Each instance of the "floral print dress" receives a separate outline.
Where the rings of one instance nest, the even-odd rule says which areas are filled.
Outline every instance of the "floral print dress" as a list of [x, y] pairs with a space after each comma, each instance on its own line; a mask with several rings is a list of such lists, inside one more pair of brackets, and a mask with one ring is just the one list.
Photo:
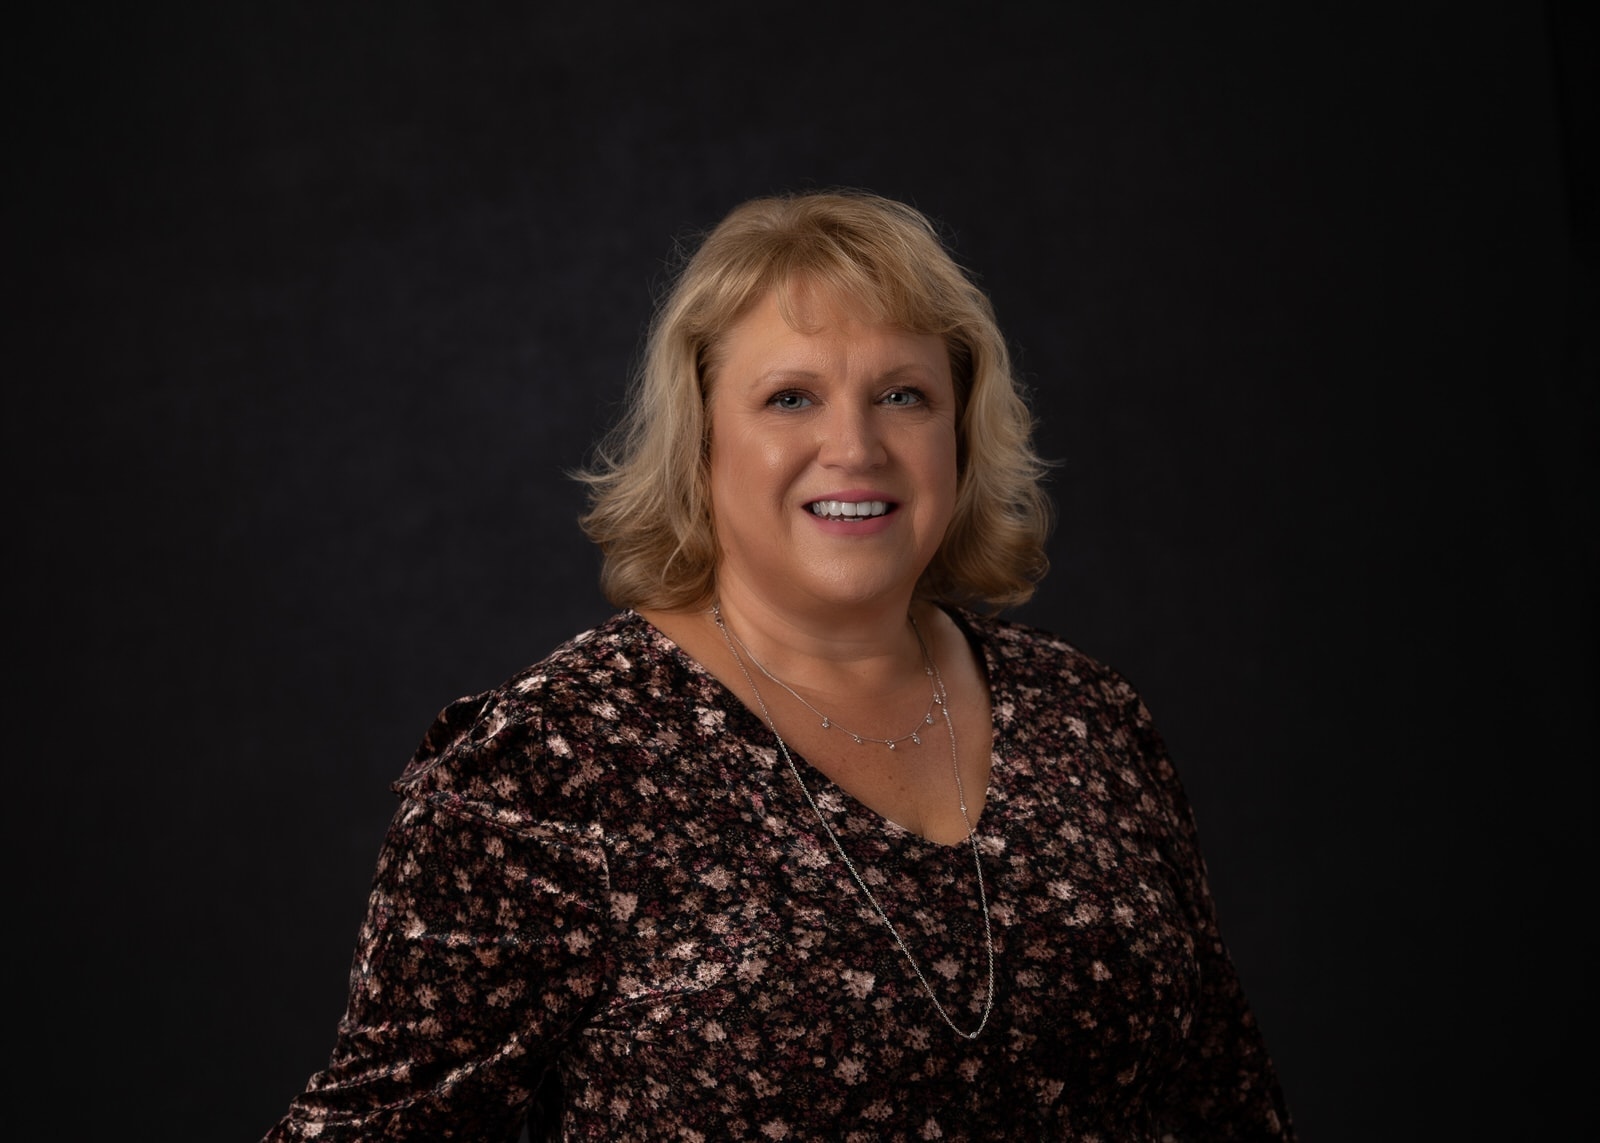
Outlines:
[[[496, 690], [447, 707], [396, 784], [402, 802], [382, 850], [333, 1055], [266, 1140], [513, 1140], [531, 1115], [535, 1136], [575, 1140], [1292, 1140], [1279, 1085], [1218, 932], [1188, 805], [1145, 707], [1122, 678], [1053, 637], [1011, 622], [955, 612], [989, 677], [994, 725], [991, 785], [977, 831], [996, 947], [993, 1016], [977, 1040], [959, 1038], [939, 1016], [889, 932], [851, 879], [760, 719], [646, 620], [629, 611], [576, 638]], [[970, 846], [938, 846], [883, 819], [796, 757], [804, 782], [957, 1025], [977, 1027], [989, 990], [983, 922]]]

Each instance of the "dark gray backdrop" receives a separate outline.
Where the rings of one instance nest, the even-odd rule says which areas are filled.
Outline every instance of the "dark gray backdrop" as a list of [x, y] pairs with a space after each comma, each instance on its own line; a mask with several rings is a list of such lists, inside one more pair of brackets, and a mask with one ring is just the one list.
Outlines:
[[221, 5], [31, 16], [12, 41], [8, 315], [15, 324], [6, 435], [14, 508], [8, 545], [13, 637], [10, 978], [31, 1094], [19, 1106], [48, 1133], [199, 1139], [256, 1138], [327, 1055], [392, 780], [443, 703], [493, 684], [607, 612], [565, 475], [612, 416], [675, 244], [755, 193], [845, 183], [904, 198], [932, 214], [991, 292], [1035, 399], [1059, 512], [1050, 579], [1020, 617], [1053, 628], [1132, 677], [1158, 716], [1196, 804], [1224, 927], [1306, 1139], [1538, 1138], [1575, 1111], [1591, 942], [1575, 929], [1588, 888], [1594, 657], [1592, 103], [1575, 4], [1201, 5], [620, 5]]

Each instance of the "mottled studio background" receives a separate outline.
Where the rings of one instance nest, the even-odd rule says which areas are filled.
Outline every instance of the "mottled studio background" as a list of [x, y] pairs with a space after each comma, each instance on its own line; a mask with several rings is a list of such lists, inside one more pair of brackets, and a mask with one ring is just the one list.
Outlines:
[[393, 779], [440, 706], [500, 680], [606, 613], [568, 471], [612, 416], [675, 247], [751, 194], [846, 183], [910, 200], [935, 217], [991, 292], [1035, 399], [1059, 512], [1050, 579], [1021, 617], [1055, 629], [1133, 678], [1158, 716], [1196, 804], [1224, 926], [1306, 1140], [1554, 1139], [1588, 1106], [1593, 850], [1595, 213], [1593, 4], [1537, 2], [892, 4], [218, 3], [14, 13], [5, 50], [9, 693], [6, 819], [12, 1049], [24, 1062], [7, 1133], [20, 1138], [256, 1139], [327, 1055]]

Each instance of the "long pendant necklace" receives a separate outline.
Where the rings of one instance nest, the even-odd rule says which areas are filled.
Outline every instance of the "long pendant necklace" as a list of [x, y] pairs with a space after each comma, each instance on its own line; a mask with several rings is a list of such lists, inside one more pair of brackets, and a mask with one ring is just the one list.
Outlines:
[[[990, 1019], [995, 997], [995, 957], [989, 908], [976, 833], [973, 829], [965, 796], [947, 690], [913, 616], [907, 617], [917, 638], [927, 670], [933, 675], [934, 703], [942, 711], [949, 741], [958, 801], [974, 861], [987, 949], [987, 988], [983, 1013], [977, 1028], [969, 1032], [956, 1025], [934, 991], [902, 935], [868, 887], [806, 785], [744, 660], [747, 655], [760, 671], [819, 715], [822, 714], [769, 672], [746, 646], [742, 656], [738, 647], [720, 612], [720, 605], [714, 604], [710, 612], [729, 650], [751, 690], [791, 774], [860, 892], [892, 936], [943, 1021], [959, 1036], [973, 1041], [981, 1034]], [[908, 735], [897, 740], [871, 739], [878, 742], [902, 741]], [[823, 715], [825, 728], [831, 722]]]

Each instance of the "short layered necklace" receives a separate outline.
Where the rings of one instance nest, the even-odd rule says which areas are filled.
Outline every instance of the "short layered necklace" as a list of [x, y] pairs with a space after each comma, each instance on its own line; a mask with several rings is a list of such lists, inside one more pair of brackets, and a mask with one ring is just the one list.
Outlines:
[[[971, 823], [961, 775], [955, 735], [945, 685], [913, 616], [907, 618], [920, 646], [925, 672], [930, 679], [933, 695], [927, 713], [916, 729], [902, 736], [888, 739], [856, 734], [844, 729], [770, 672], [725, 624], [718, 604], [713, 605], [710, 612], [729, 650], [751, 690], [763, 716], [796, 783], [862, 895], [893, 938], [943, 1021], [959, 1036], [973, 1041], [981, 1034], [990, 1019], [995, 997], [995, 957], [989, 908], [976, 833]], [[987, 992], [982, 1016], [977, 1027], [969, 1032], [959, 1027], [947, 1012], [897, 927], [876, 899], [811, 794], [745, 662], [747, 657], [759, 671], [822, 719], [821, 726], [846, 733], [858, 744], [869, 742], [885, 744], [892, 750], [908, 739], [920, 745], [922, 728], [933, 723], [933, 709], [939, 708], [947, 730], [958, 801], [974, 861], [987, 949]]]

